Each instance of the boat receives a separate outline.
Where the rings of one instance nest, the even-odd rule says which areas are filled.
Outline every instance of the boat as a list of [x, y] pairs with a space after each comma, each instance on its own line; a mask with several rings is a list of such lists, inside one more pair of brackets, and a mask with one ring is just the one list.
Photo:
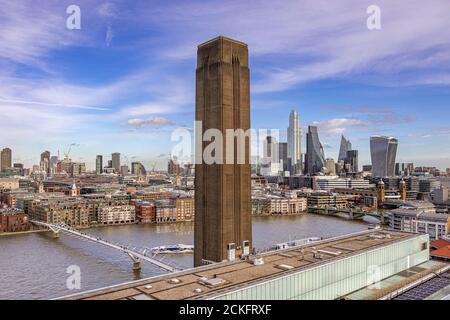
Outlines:
[[277, 250], [285, 249], [294, 247], [301, 246], [313, 243], [318, 242], [322, 240], [322, 238], [316, 237], [308, 237], [310, 238], [300, 239], [294, 240], [286, 242], [276, 244], [272, 249]]
[[172, 245], [160, 246], [151, 248], [152, 253], [157, 254], [182, 254], [193, 253], [194, 251], [194, 246], [192, 245], [178, 244], [176, 245]]

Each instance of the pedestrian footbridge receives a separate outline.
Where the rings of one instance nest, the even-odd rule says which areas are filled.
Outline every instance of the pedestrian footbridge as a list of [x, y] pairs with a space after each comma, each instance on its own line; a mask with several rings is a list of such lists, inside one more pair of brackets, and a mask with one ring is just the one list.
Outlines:
[[56, 224], [51, 224], [39, 221], [31, 220], [30, 222], [35, 225], [47, 228], [53, 232], [58, 237], [60, 232], [77, 238], [87, 240], [94, 243], [120, 251], [128, 255], [131, 259], [133, 263], [133, 270], [141, 270], [141, 261], [148, 262], [160, 268], [170, 272], [182, 271], [184, 268], [172, 262], [163, 261], [160, 259], [156, 258], [156, 254], [153, 254], [149, 248], [139, 248], [111, 242], [96, 236], [90, 235], [72, 227], [62, 223]]

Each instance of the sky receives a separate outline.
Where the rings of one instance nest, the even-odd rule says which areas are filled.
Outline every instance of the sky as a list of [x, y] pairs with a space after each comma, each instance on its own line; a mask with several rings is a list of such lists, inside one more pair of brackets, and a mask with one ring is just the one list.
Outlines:
[[[170, 140], [174, 129], [194, 127], [196, 46], [220, 34], [248, 43], [251, 75], [251, 126], [256, 129], [279, 129], [281, 140], [285, 140], [290, 110], [297, 109], [305, 133], [309, 124], [317, 125], [327, 157], [337, 158], [341, 133], [345, 135], [360, 152], [360, 164], [370, 164], [369, 139], [370, 135], [389, 135], [399, 138], [397, 161], [446, 168], [450, 166], [450, 1], [446, 0], [421, 1], [417, 0], [366, 0], [202, 1], [181, 0], [161, 1], [78, 1], [14, 1], [0, 0], [0, 148], [9, 147], [13, 150], [13, 161], [30, 166], [39, 162], [40, 153], [47, 149], [55, 156], [59, 149], [61, 158], [72, 143], [71, 160], [86, 162], [88, 169], [94, 169], [95, 155], [103, 154], [106, 161], [113, 152], [120, 152], [124, 162], [141, 161], [147, 166], [165, 168], [168, 155], [177, 141]], [[66, 22], [69, 16], [65, 9], [72, 4], [79, 6], [81, 13], [81, 29], [67, 29]], [[369, 30], [367, 7], [374, 4], [380, 8], [380, 30]]]

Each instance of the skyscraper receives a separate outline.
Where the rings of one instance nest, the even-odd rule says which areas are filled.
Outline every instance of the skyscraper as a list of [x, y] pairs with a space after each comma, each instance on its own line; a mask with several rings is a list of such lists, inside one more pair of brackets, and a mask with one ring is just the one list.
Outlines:
[[306, 173], [312, 175], [317, 173], [321, 171], [326, 165], [323, 147], [319, 139], [318, 131], [316, 126], [309, 126], [307, 136], [307, 151], [306, 156], [305, 169]]
[[395, 175], [395, 164], [398, 142], [397, 138], [382, 136], [374, 136], [370, 138], [370, 144], [372, 164], [372, 177], [389, 177]]
[[[235, 255], [251, 253], [252, 239], [251, 210], [251, 189], [250, 142], [248, 138], [244, 138], [244, 163], [239, 160], [235, 151], [233, 162], [207, 164], [201, 155], [211, 142], [198, 142], [208, 129], [218, 129], [224, 136], [227, 129], [242, 129], [245, 133], [250, 127], [250, 81], [248, 61], [248, 47], [244, 43], [220, 36], [198, 46], [196, 77], [196, 112], [197, 130], [201, 129], [201, 136], [197, 135], [196, 147], [200, 146], [200, 150], [196, 150], [195, 185], [195, 244], [194, 263], [196, 267], [202, 264], [202, 260], [215, 261], [232, 260]], [[229, 146], [225, 142], [222, 149], [225, 156], [230, 147], [235, 149], [237, 139], [233, 138], [234, 145]]]
[[168, 164], [168, 174], [173, 175], [177, 175], [177, 176], [181, 174], [181, 167], [176, 158], [175, 156], [173, 159], [169, 159]]
[[279, 153], [278, 143], [275, 137], [267, 136], [264, 142], [263, 148], [264, 150], [264, 157], [263, 157], [260, 169], [260, 174], [266, 176], [278, 176], [281, 170], [282, 170], [280, 162]]
[[146, 170], [142, 163], [140, 162], [132, 162], [131, 167], [132, 165], [132, 174], [140, 176], [145, 176], [146, 174]]
[[288, 150], [287, 143], [285, 142], [280, 142], [279, 144], [278, 142], [279, 152], [279, 157], [282, 168], [283, 171], [287, 171], [289, 170], [288, 165]]
[[97, 155], [96, 158], [96, 174], [99, 175], [103, 173], [103, 156], [101, 155]]
[[326, 160], [326, 166], [328, 174], [331, 175], [335, 176], [336, 174], [336, 164], [334, 160], [335, 159], [329, 158], [327, 159]]
[[10, 148], [5, 148], [1, 151], [0, 156], [1, 163], [0, 166], [0, 171], [2, 171], [8, 168], [11, 168], [12, 166], [12, 152]]
[[121, 165], [120, 160], [120, 153], [113, 153], [112, 156], [112, 169], [113, 167], [116, 173], [120, 173], [120, 169]]
[[264, 156], [270, 158], [271, 161], [278, 162], [279, 158], [278, 142], [277, 142], [276, 138], [271, 136], [267, 136], [264, 142], [263, 148], [264, 150]]
[[302, 165], [301, 142], [302, 136], [300, 122], [298, 113], [296, 110], [292, 110], [290, 114], [289, 121], [289, 126], [287, 131], [288, 145], [288, 157], [290, 160], [292, 168], [291, 173], [296, 174], [301, 174]]
[[359, 171], [358, 160], [358, 150], [348, 150], [345, 162], [346, 163], [350, 165], [352, 173], [353, 172], [357, 172]]
[[49, 175], [51, 174], [50, 157], [50, 152], [48, 151], [43, 151], [45, 152], [41, 153], [40, 160], [40, 165], [41, 171], [45, 172], [48, 176]]
[[342, 135], [341, 138], [341, 143], [340, 148], [338, 161], [341, 160], [346, 161], [347, 156], [347, 152], [350, 150], [352, 150], [352, 146], [351, 142]]
[[53, 176], [56, 172], [57, 166], [59, 159], [59, 157], [57, 156], [51, 156], [50, 159], [50, 167], [51, 175]]

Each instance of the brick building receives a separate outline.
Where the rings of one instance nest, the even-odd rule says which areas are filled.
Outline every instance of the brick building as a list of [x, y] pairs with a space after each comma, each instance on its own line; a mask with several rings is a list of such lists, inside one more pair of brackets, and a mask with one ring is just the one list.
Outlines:
[[135, 203], [136, 216], [136, 220], [139, 222], [144, 223], [151, 223], [155, 221], [156, 219], [156, 208], [154, 203], [145, 201], [139, 201]]
[[0, 233], [5, 232], [15, 232], [26, 231], [30, 229], [30, 224], [28, 221], [28, 216], [21, 210], [13, 209], [10, 208], [6, 209], [0, 209]]
[[194, 198], [190, 197], [179, 197], [181, 198], [176, 198], [175, 202], [177, 214], [176, 216], [176, 220], [177, 222], [186, 221], [193, 221], [195, 216], [195, 211]]

